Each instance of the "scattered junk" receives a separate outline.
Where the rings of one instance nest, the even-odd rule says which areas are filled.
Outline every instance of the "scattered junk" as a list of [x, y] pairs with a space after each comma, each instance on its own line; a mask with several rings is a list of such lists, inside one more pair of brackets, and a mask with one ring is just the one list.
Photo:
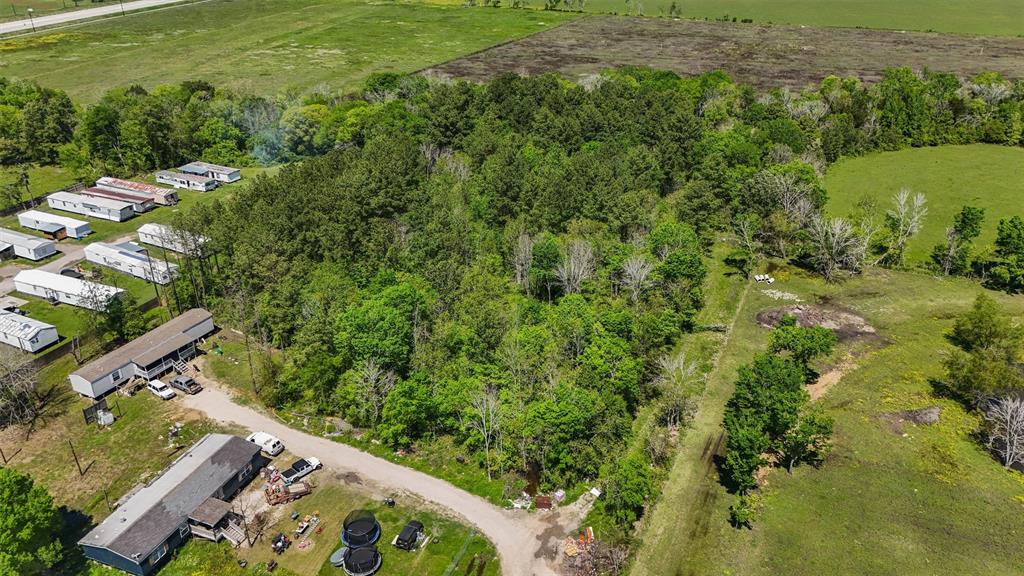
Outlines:
[[274, 553], [278, 555], [282, 554], [291, 546], [291, 540], [283, 533], [279, 533], [273, 538], [271, 546]]
[[274, 571], [278, 565], [276, 560], [272, 560], [267, 564], [266, 571], [269, 573]]
[[509, 500], [511, 508], [516, 509], [522, 509], [529, 510], [533, 505], [533, 500], [531, 496], [524, 492], [522, 492], [519, 497], [513, 500], [511, 499]]
[[372, 512], [365, 510], [354, 510], [345, 518], [340, 537], [343, 544], [349, 548], [358, 548], [371, 546], [377, 542], [381, 535], [381, 528]]
[[562, 489], [558, 489], [560, 490], [555, 491], [554, 496], [555, 501], [560, 504], [564, 501], [566, 497], [566, 492]]
[[594, 498], [598, 498], [602, 494], [601, 490], [596, 487], [593, 487], [589, 492]]
[[278, 480], [267, 485], [264, 490], [265, 496], [268, 503], [272, 506], [288, 503], [298, 499], [312, 492], [312, 485], [304, 482], [298, 482], [287, 486], [282, 482]]
[[563, 548], [564, 554], [572, 559], [588, 551], [592, 545], [596, 542], [592, 527], [588, 527], [575, 538], [571, 537], [567, 538]]
[[304, 516], [302, 520], [293, 531], [295, 538], [299, 538], [298, 549], [305, 549], [313, 545], [313, 541], [309, 538], [314, 534], [320, 534], [323, 530], [318, 512], [314, 512], [313, 514]]
[[96, 414], [96, 421], [99, 426], [106, 427], [113, 425], [115, 418], [113, 413], [108, 410], [98, 410]]
[[384, 505], [389, 508], [394, 508], [396, 503], [395, 504], [395, 500], [391, 497], [388, 497], [383, 500]]
[[553, 501], [551, 497], [547, 496], [537, 496], [534, 500], [534, 504], [537, 509], [549, 510], [549, 509], [553, 508]]
[[759, 282], [763, 282], [768, 284], [772, 284], [775, 282], [775, 278], [767, 274], [760, 274], [754, 276], [755, 281]]
[[347, 548], [343, 556], [342, 569], [350, 576], [369, 576], [375, 573], [380, 567], [382, 563], [382, 557], [374, 545], [354, 549], [352, 548]]
[[401, 531], [392, 542], [394, 546], [400, 549], [408, 551], [416, 550], [422, 542], [426, 540], [426, 536], [423, 524], [416, 520], [412, 520]]

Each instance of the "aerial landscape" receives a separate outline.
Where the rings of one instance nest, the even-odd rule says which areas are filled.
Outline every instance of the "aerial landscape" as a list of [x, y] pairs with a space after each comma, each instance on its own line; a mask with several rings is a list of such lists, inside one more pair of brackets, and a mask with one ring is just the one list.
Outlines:
[[13, 0], [0, 7], [0, 576], [372, 576], [1020, 575], [1024, 570], [1024, 96], [1024, 11], [1016, 0], [331, 0]]

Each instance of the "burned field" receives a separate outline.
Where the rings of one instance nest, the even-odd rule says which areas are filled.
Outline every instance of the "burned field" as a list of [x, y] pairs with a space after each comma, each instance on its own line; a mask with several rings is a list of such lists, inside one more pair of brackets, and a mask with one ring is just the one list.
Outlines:
[[886, 67], [902, 66], [951, 72], [967, 76], [983, 71], [996, 71], [1010, 78], [1024, 78], [1024, 39], [984, 37], [840, 28], [811, 28], [645, 18], [585, 17], [543, 32], [426, 69], [426, 74], [480, 81], [508, 72], [531, 75], [555, 71], [570, 79], [620, 66], [642, 66], [672, 70], [682, 75], [693, 75], [723, 69], [737, 80], [763, 88], [783, 87], [801, 88], [830, 75], [855, 76], [869, 82], [878, 80]]

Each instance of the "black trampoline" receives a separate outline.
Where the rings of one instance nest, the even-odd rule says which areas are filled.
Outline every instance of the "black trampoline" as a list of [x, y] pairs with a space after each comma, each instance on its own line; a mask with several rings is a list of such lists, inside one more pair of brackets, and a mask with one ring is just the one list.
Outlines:
[[365, 510], [357, 510], [352, 512], [345, 518], [341, 534], [341, 542], [350, 548], [358, 548], [375, 544], [381, 536], [381, 529], [372, 512]]
[[348, 548], [342, 567], [349, 576], [369, 576], [376, 572], [380, 567], [382, 563], [382, 556], [373, 545], [361, 548], [355, 549]]

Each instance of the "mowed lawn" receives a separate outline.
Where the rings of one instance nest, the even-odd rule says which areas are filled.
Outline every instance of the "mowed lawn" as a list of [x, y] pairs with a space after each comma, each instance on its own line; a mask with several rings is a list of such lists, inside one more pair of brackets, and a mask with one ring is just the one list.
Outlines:
[[902, 188], [924, 193], [927, 199], [928, 212], [922, 230], [909, 244], [908, 257], [913, 261], [922, 262], [927, 260], [933, 246], [944, 241], [945, 230], [964, 204], [985, 208], [986, 218], [978, 246], [991, 245], [995, 238], [998, 220], [1015, 215], [1024, 215], [1024, 148], [980, 144], [976, 145], [908, 149], [896, 152], [877, 153], [841, 161], [830, 168], [824, 181], [829, 195], [828, 211], [833, 215], [847, 215], [856, 210], [856, 206], [862, 199], [869, 198], [877, 202], [882, 215], [892, 204], [892, 196]]
[[[1019, 574], [1024, 558], [1016, 536], [1024, 532], [1024, 480], [1020, 474], [1007, 472], [972, 437], [980, 422], [954, 402], [935, 396], [931, 381], [942, 377], [941, 352], [948, 346], [944, 338], [956, 314], [966, 311], [981, 288], [963, 279], [938, 279], [922, 274], [873, 270], [860, 278], [832, 287], [790, 268], [772, 272], [778, 280], [772, 288], [797, 295], [805, 302], [827, 301], [861, 315], [878, 330], [881, 340], [843, 346], [822, 370], [842, 359], [851, 348], [862, 354], [853, 359], [855, 367], [818, 402], [836, 421], [835, 449], [821, 469], [799, 466], [790, 477], [783, 469], [772, 472], [764, 489], [764, 506], [752, 530], [735, 530], [728, 525], [728, 507], [736, 501], [715, 482], [713, 468], [695, 522], [677, 527], [681, 551], [665, 554], [652, 574], [707, 575], [727, 574], [808, 576], [826, 574], [890, 575], [971, 574], [1002, 575]], [[767, 331], [756, 324], [758, 312], [786, 304], [768, 297], [759, 286], [752, 288], [719, 368], [710, 378], [732, 384], [737, 368], [765, 346]], [[886, 413], [938, 405], [942, 408], [940, 423], [930, 426], [894, 425], [883, 418]], [[1024, 299], [989, 293], [1019, 318], [1024, 312]]]
[[[47, 86], [66, 90], [79, 102], [96, 101], [108, 88], [138, 83], [146, 87], [200, 78], [222, 86], [265, 94], [276, 94], [292, 89], [303, 91], [320, 85], [337, 90], [356, 89], [371, 72], [408, 72], [554, 26], [576, 15], [565, 13], [400, 3], [371, 3], [354, 0], [218, 0], [135, 14], [0, 43], [0, 75], [33, 80]], [[47, 35], [59, 34], [58, 42], [48, 42]]]
[[[835, 27], [857, 27], [900, 30], [933, 31], [962, 34], [1024, 36], [1024, 13], [1018, 0], [974, 0], [966, 1], [944, 0], [674, 0], [637, 0], [635, 5], [647, 16], [667, 16], [674, 2], [685, 18], [723, 18], [750, 19], [759, 24], [767, 23]], [[621, 0], [588, 0], [585, 5], [587, 11], [635, 14], [635, 9], [627, 9], [627, 4]]]

